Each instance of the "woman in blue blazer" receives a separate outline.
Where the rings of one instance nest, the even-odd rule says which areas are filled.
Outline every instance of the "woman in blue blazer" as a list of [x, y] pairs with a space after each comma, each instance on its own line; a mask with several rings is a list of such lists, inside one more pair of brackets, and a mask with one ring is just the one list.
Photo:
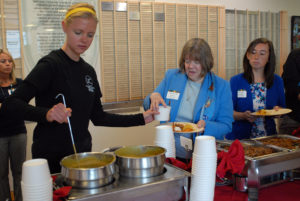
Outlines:
[[241, 139], [254, 138], [269, 135], [276, 134], [276, 126], [273, 117], [255, 117], [250, 113], [263, 109], [277, 109], [280, 107], [285, 107], [284, 85], [282, 80], [278, 75], [274, 74], [275, 70], [275, 56], [272, 42], [264, 38], [258, 38], [250, 43], [248, 48], [244, 56], [243, 63], [244, 73], [242, 73], [232, 77], [230, 81], [234, 111], [234, 121], [231, 134], [230, 132], [226, 137], [228, 139]]
[[[230, 87], [230, 83], [215, 75], [211, 70], [213, 66], [213, 58], [210, 47], [204, 39], [194, 38], [188, 41], [183, 48], [179, 63], [180, 65], [179, 69], [172, 69], [167, 71], [164, 78], [154, 92], [145, 98], [144, 103], [144, 107], [146, 110], [150, 108], [157, 111], [160, 104], [171, 106], [170, 118], [170, 122], [190, 122], [195, 123], [204, 128], [204, 135], [209, 135], [214, 136], [218, 139], [224, 139], [225, 135], [231, 131], [233, 119], [233, 110]], [[191, 145], [193, 142], [193, 134], [189, 134], [175, 133], [176, 153], [177, 158], [182, 159], [190, 159], [192, 151], [185, 149], [184, 142], [189, 141]]]

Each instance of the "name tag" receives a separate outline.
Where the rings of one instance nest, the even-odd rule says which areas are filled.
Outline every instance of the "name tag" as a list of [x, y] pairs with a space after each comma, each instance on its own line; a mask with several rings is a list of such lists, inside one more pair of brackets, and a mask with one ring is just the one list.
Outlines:
[[167, 96], [166, 98], [169, 99], [178, 100], [180, 95], [180, 93], [175, 91], [170, 91], [172, 90], [168, 91]]
[[193, 146], [192, 144], [192, 140], [188, 138], [181, 136], [180, 137], [180, 145], [186, 149], [188, 151], [192, 150]]
[[237, 97], [240, 98], [246, 98], [247, 96], [247, 91], [245, 90], [238, 90], [237, 93]]

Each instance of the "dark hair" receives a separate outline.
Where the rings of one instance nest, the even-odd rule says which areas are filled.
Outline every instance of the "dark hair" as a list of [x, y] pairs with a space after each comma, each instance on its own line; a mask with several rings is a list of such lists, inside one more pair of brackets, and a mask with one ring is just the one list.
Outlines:
[[266, 87], [269, 88], [273, 85], [275, 68], [276, 62], [275, 52], [274, 50], [273, 43], [269, 40], [265, 38], [260, 38], [253, 40], [249, 45], [244, 56], [243, 60], [244, 76], [246, 80], [250, 83], [253, 83], [254, 81], [254, 76], [252, 70], [252, 68], [247, 57], [247, 53], [251, 53], [256, 46], [256, 45], [261, 44], [267, 44], [269, 48], [269, 57], [268, 61], [265, 66], [264, 71], [264, 72]]
[[201, 76], [205, 76], [207, 72], [210, 72], [213, 67], [214, 63], [212, 54], [211, 49], [207, 42], [203, 39], [197, 38], [193, 38], [188, 41], [187, 41], [182, 50], [181, 56], [179, 62], [179, 67], [181, 72], [185, 72], [185, 60], [186, 56], [188, 56], [193, 59], [199, 61], [202, 67]]

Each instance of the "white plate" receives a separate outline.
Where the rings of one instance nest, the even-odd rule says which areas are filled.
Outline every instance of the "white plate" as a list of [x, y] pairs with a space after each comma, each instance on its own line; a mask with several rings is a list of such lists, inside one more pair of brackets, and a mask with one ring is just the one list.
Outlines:
[[271, 109], [272, 110], [264, 109], [264, 112], [263, 113], [259, 112], [255, 112], [251, 113], [251, 115], [258, 116], [274, 116], [287, 114], [291, 112], [293, 110], [286, 108], [280, 108], [280, 109], [276, 111], [277, 110]]
[[[173, 122], [172, 124], [173, 128], [173, 132], [176, 133], [196, 133], [203, 132], [204, 130], [204, 128], [198, 128], [197, 124], [186, 122]], [[178, 129], [176, 129], [176, 127], [180, 127], [175, 125], [179, 125], [183, 127], [187, 125], [193, 129], [192, 131], [182, 131]]]

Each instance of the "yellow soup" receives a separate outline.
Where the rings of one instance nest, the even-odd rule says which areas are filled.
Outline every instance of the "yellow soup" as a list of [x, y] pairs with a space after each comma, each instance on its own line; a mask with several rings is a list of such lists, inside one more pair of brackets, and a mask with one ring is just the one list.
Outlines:
[[100, 160], [99, 158], [92, 156], [85, 156], [87, 157], [77, 159], [75, 158], [66, 158], [62, 161], [62, 165], [65, 167], [70, 168], [96, 168], [101, 167], [106, 165], [111, 161]]
[[163, 148], [157, 147], [148, 147], [136, 146], [138, 147], [132, 146], [134, 147], [127, 147], [119, 149], [115, 152], [117, 156], [122, 157], [138, 158], [149, 157], [157, 156], [158, 155], [164, 153], [165, 150]]

